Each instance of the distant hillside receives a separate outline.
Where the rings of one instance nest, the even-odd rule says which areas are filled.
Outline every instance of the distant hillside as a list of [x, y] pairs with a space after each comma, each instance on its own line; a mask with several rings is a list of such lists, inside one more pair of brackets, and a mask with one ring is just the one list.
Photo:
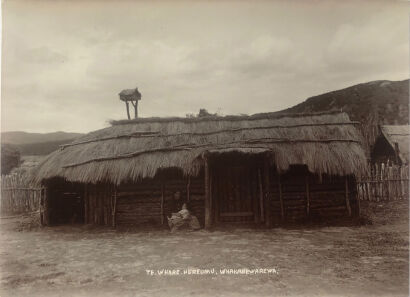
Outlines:
[[49, 133], [33, 133], [18, 131], [13, 131], [11, 132], [1, 132], [2, 142], [7, 143], [18, 145], [25, 144], [38, 143], [51, 142], [71, 140], [79, 137], [84, 134], [78, 133], [70, 133], [61, 131]]
[[1, 146], [1, 175], [5, 174], [9, 174], [12, 169], [20, 165], [20, 153], [17, 147], [13, 145], [9, 144], [6, 144], [2, 143]]
[[338, 109], [342, 110], [348, 114], [351, 120], [362, 122], [363, 133], [369, 145], [373, 145], [377, 131], [377, 125], [382, 124], [409, 124], [409, 80], [399, 81], [390, 81], [382, 80], [359, 84], [354, 86], [339, 90], [308, 98], [308, 99], [301, 103], [283, 111], [290, 113], [318, 112]]
[[1, 133], [2, 139], [1, 138], [2, 143], [12, 144], [19, 149], [21, 155], [25, 156], [30, 155], [46, 155], [58, 149], [61, 144], [65, 144], [71, 142], [84, 134], [78, 133], [55, 132], [51, 133], [32, 133], [17, 131], [13, 132], [5, 132]]
[[63, 140], [46, 142], [36, 143], [32, 143], [16, 145], [14, 146], [17, 146], [22, 156], [35, 155], [39, 156], [42, 155], [47, 155], [52, 152], [58, 149], [62, 144], [66, 144], [71, 142], [76, 139], [66, 139], [68, 140]]

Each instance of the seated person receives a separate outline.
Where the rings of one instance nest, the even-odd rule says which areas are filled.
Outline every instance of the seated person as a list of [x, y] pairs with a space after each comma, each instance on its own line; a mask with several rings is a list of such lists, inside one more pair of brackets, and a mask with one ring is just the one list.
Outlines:
[[184, 202], [180, 211], [176, 213], [172, 213], [172, 217], [167, 217], [168, 220], [168, 224], [171, 230], [171, 232], [173, 232], [180, 229], [185, 228], [192, 230], [196, 230], [200, 229], [200, 225], [198, 219], [193, 215], [190, 212], [187, 208], [187, 206]]

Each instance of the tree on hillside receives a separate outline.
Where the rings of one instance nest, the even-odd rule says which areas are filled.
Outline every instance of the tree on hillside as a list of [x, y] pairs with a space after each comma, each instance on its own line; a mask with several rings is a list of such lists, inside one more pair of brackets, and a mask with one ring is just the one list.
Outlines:
[[9, 144], [1, 144], [1, 175], [5, 175], [10, 173], [12, 169], [20, 165], [20, 153], [18, 149], [14, 146]]

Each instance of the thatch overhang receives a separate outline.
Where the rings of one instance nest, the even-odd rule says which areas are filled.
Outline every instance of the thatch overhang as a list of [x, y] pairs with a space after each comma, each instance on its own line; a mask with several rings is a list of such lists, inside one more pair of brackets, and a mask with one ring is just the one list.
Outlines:
[[271, 163], [281, 172], [285, 171], [293, 164], [305, 164], [311, 172], [319, 174], [342, 175], [358, 174], [364, 170], [367, 165], [366, 157], [361, 145], [361, 136], [356, 126], [357, 122], [351, 122], [347, 114], [339, 113], [292, 115], [273, 113], [258, 114], [250, 116], [237, 116], [194, 118], [145, 118], [112, 122], [111, 127], [92, 132], [50, 154], [38, 167], [34, 178], [38, 182], [55, 177], [62, 177], [69, 181], [89, 183], [106, 182], [118, 184], [155, 176], [158, 170], [168, 168], [180, 168], [185, 174], [197, 175], [204, 163], [204, 156], [220, 153], [233, 152], [248, 154], [267, 154]]
[[400, 159], [403, 164], [409, 164], [409, 153], [410, 125], [384, 125], [380, 127], [381, 133], [390, 145], [392, 149], [396, 151], [396, 145], [398, 148], [398, 155]]

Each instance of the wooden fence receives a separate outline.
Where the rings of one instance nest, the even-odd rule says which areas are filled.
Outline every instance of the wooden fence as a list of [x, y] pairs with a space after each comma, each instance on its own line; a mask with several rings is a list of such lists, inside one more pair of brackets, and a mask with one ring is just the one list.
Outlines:
[[33, 186], [28, 183], [26, 176], [23, 172], [18, 174], [13, 174], [5, 176], [1, 176], [1, 191], [0, 208], [1, 214], [14, 214], [37, 211], [39, 210], [41, 198], [44, 192], [44, 188], [38, 187]]
[[370, 166], [367, 173], [363, 176], [358, 177], [357, 182], [357, 192], [359, 200], [378, 201], [384, 201], [408, 199], [409, 197], [409, 166], [399, 166], [388, 163], [386, 164], [378, 164]]

